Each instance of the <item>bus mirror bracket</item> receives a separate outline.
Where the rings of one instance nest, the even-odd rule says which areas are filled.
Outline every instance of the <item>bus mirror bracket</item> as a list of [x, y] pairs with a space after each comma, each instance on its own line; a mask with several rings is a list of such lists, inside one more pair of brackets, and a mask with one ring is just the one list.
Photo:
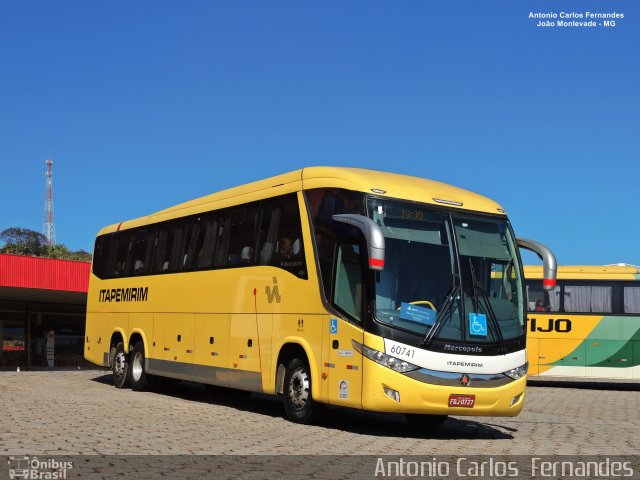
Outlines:
[[549, 291], [554, 289], [556, 285], [557, 269], [557, 264], [555, 256], [549, 248], [539, 242], [522, 238], [517, 238], [517, 243], [519, 247], [534, 252], [543, 262], [543, 289]]
[[384, 269], [385, 241], [382, 231], [379, 225], [369, 218], [365, 216], [357, 214], [337, 214], [332, 216], [333, 220], [353, 226], [361, 231], [365, 238], [367, 246], [369, 267], [372, 270], [381, 271]]

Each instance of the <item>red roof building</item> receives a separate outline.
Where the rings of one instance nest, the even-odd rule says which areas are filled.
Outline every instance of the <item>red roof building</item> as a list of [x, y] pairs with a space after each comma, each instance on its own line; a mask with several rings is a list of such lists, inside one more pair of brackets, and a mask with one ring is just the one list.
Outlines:
[[87, 292], [91, 264], [86, 262], [63, 260], [39, 257], [31, 257], [0, 254], [0, 287], [11, 287], [44, 290], [53, 290], [69, 292]]
[[2, 349], [0, 353], [0, 370], [66, 368], [82, 368], [90, 365], [83, 360], [83, 347], [87, 290], [91, 263], [85, 262], [0, 254], [0, 335], [2, 339]]

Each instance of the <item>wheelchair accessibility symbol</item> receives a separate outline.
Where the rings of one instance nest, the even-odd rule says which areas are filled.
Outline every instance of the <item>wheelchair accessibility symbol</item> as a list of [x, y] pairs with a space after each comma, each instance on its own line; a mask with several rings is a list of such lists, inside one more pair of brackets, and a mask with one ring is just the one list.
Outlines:
[[487, 323], [486, 314], [469, 313], [469, 330], [471, 335], [478, 336], [487, 336]]
[[338, 323], [337, 319], [330, 319], [330, 334], [337, 334], [338, 332]]

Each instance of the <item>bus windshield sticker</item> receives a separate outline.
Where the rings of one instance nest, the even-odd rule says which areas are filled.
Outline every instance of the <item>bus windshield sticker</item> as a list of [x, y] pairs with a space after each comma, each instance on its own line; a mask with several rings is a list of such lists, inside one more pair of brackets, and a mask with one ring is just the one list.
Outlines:
[[330, 320], [330, 333], [333, 334], [337, 334], [338, 332], [338, 320], [333, 318], [331, 319]]
[[469, 313], [469, 330], [471, 335], [487, 337], [487, 319], [485, 314], [475, 313]]
[[430, 326], [434, 324], [436, 317], [436, 311], [429, 308], [402, 302], [401, 305], [399, 317], [404, 320], [407, 320], [413, 322]]

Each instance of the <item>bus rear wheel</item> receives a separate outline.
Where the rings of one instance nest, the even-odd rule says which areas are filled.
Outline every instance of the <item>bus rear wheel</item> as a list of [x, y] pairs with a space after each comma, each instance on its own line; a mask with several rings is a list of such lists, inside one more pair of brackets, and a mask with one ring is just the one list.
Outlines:
[[422, 431], [426, 431], [433, 430], [438, 428], [445, 422], [448, 417], [447, 415], [438, 415], [416, 414], [405, 414], [405, 417], [408, 422], [414, 429]]
[[153, 389], [156, 382], [156, 377], [148, 374], [145, 369], [145, 358], [144, 345], [142, 341], [138, 341], [135, 345], [131, 354], [130, 376], [131, 386], [134, 391], [144, 391]]
[[284, 385], [284, 406], [286, 417], [291, 421], [297, 423], [306, 424], [312, 422], [317, 417], [318, 405], [314, 404], [311, 393], [311, 376], [307, 362], [298, 358], [293, 358], [286, 367], [286, 371]]
[[115, 347], [114, 352], [112, 369], [114, 386], [117, 388], [124, 388], [128, 386], [130, 373], [129, 360], [124, 350], [123, 342], [119, 342]]

